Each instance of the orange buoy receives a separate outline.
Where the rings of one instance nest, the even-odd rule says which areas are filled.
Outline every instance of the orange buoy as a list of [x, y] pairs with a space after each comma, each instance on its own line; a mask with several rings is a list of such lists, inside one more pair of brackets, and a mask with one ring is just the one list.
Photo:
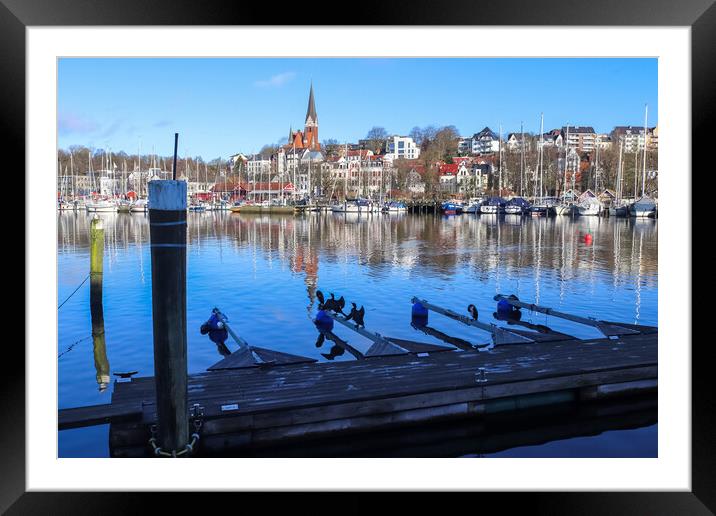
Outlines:
[[589, 233], [587, 233], [584, 237], [584, 243], [587, 245], [591, 245], [593, 238], [591, 234]]

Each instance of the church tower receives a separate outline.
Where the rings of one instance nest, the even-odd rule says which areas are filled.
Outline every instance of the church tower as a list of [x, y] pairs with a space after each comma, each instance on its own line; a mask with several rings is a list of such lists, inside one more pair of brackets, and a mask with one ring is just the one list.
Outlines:
[[313, 88], [311, 82], [308, 105], [305, 123], [304, 140], [305, 138], [305, 147], [312, 150], [320, 150], [320, 145], [318, 137], [318, 125]]

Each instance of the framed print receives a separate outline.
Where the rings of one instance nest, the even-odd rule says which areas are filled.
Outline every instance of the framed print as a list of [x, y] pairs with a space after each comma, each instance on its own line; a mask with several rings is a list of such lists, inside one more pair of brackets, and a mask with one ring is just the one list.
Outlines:
[[108, 491], [516, 491], [537, 512], [708, 513], [713, 510], [714, 430], [703, 346], [692, 346], [692, 193], [713, 107], [713, 33], [716, 10], [708, 0], [657, 6], [638, 0], [597, 5], [431, 5], [420, 2], [401, 12], [388, 5], [362, 6], [351, 27], [310, 15], [282, 16], [261, 5], [242, 10], [218, 1], [211, 9], [186, 2], [115, 5], [4, 0], [0, 10], [4, 78], [3, 130], [10, 149], [24, 149], [26, 228], [26, 347], [6, 388], [14, 423], [2, 431], [3, 477], [0, 506], [11, 514], [50, 510], [141, 511], [144, 500]]

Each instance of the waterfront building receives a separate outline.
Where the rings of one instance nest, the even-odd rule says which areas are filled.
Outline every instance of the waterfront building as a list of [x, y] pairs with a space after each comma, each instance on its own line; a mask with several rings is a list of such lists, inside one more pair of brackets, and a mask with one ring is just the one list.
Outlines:
[[259, 182], [248, 185], [248, 190], [246, 196], [247, 199], [253, 201], [258, 201], [274, 199], [287, 198], [293, 196], [295, 189], [293, 183], [289, 182], [271, 181], [273, 182]]
[[421, 165], [412, 166], [406, 175], [405, 187], [407, 191], [413, 194], [425, 194], [425, 182], [423, 178], [425, 171], [424, 167]]
[[441, 164], [438, 168], [439, 175], [440, 191], [444, 193], [452, 194], [457, 192], [458, 188], [458, 164]]
[[603, 150], [611, 148], [613, 141], [609, 134], [604, 133], [602, 134], [597, 134], [596, 140], [599, 148]]
[[480, 132], [476, 133], [471, 138], [461, 138], [458, 142], [458, 152], [465, 154], [490, 154], [499, 151], [499, 136], [488, 127], [484, 127]]
[[509, 133], [505, 145], [506, 149], [511, 152], [521, 152], [524, 146], [524, 151], [528, 153], [531, 148], [529, 136], [525, 134], [523, 142], [523, 133]]
[[658, 150], [658, 127], [647, 128], [646, 139], [644, 133], [644, 127], [626, 126], [616, 126], [612, 132], [612, 138], [616, 141], [620, 141], [624, 143], [624, 152], [633, 152], [639, 150], [643, 150], [646, 140], [648, 150]]
[[417, 159], [420, 155], [420, 149], [411, 137], [394, 135], [387, 140], [386, 147], [386, 154], [392, 154], [395, 159]]
[[[542, 135], [542, 143], [543, 147], [556, 147], [561, 148], [563, 142], [563, 138], [562, 133], [560, 129], [554, 129]], [[539, 147], [539, 140], [537, 144]]]
[[249, 185], [238, 181], [223, 181], [212, 185], [209, 189], [210, 192], [220, 198], [231, 202], [235, 202], [241, 200], [245, 200], [249, 189]]
[[[595, 150], [597, 140], [595, 130], [590, 126], [569, 126], [567, 143], [570, 148], [574, 148], [579, 152], [590, 152]], [[561, 128], [561, 134], [563, 138], [567, 138], [567, 126]]]
[[247, 157], [246, 164], [246, 170], [249, 181], [253, 182], [259, 180], [264, 174], [268, 175], [271, 171], [271, 165], [272, 161], [270, 155], [252, 154]]

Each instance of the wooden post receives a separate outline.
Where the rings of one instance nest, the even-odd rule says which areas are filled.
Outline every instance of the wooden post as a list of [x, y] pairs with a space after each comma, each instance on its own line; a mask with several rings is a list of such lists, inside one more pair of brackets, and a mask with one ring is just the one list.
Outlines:
[[100, 392], [105, 391], [110, 381], [109, 372], [109, 365], [106, 353], [105, 333], [104, 328], [102, 291], [103, 285], [103, 267], [104, 233], [102, 221], [99, 217], [95, 216], [90, 223], [90, 305], [94, 358], [98, 388]]
[[158, 433], [161, 448], [169, 453], [182, 450], [188, 442], [187, 370], [186, 311], [186, 231], [187, 185], [186, 181], [164, 180], [149, 181], [149, 212], [151, 256], [154, 360]]

